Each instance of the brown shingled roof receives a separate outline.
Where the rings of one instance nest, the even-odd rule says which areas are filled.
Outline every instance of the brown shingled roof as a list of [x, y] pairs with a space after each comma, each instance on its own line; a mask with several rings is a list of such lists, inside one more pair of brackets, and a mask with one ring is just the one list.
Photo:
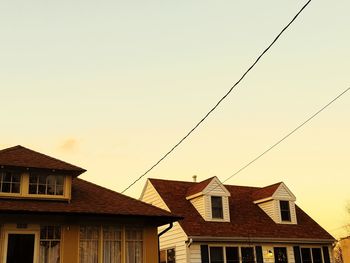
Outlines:
[[252, 196], [255, 201], [271, 197], [282, 183], [283, 182], [280, 182], [275, 184], [261, 188], [260, 189], [255, 191]]
[[85, 169], [78, 167], [68, 163], [29, 149], [19, 145], [6, 149], [0, 150], [0, 166], [5, 167], [18, 168], [22, 168], [47, 169], [52, 170], [63, 171], [71, 174], [77, 176], [86, 171]]
[[14, 199], [0, 199], [0, 213], [32, 213], [49, 215], [52, 214], [87, 215], [104, 216], [121, 216], [154, 218], [156, 222], [161, 222], [165, 223], [177, 221], [180, 217], [161, 209], [143, 202], [102, 187], [78, 178], [74, 178], [72, 185], [72, 198], [70, 202], [60, 201], [35, 200], [35, 199], [28, 200]]
[[213, 179], [215, 177], [211, 177], [201, 182], [194, 184], [188, 188], [186, 196], [187, 197], [191, 196], [200, 192], [204, 190], [207, 186]]
[[178, 222], [188, 236], [221, 237], [262, 238], [299, 239], [328, 240], [334, 240], [334, 238], [296, 205], [297, 218], [298, 224], [294, 225], [290, 224], [276, 224], [258, 205], [254, 204], [255, 199], [254, 195], [260, 191], [267, 192], [271, 191], [275, 188], [271, 186], [264, 190], [263, 188], [239, 186], [224, 185], [231, 194], [229, 198], [230, 218], [232, 222], [206, 222], [186, 197], [189, 189], [194, 187], [197, 183], [154, 179], [149, 179], [152, 184], [171, 211], [180, 216], [185, 218]]

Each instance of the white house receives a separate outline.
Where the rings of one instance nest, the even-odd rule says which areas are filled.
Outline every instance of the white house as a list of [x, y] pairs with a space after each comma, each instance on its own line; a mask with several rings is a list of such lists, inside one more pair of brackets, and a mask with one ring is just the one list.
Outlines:
[[335, 239], [295, 204], [296, 198], [283, 182], [262, 188], [228, 185], [223, 185], [216, 176], [201, 182], [189, 182], [152, 179], [148, 180], [141, 195], [141, 200], [185, 218], [176, 224], [160, 238], [161, 256], [161, 263], [286, 263], [332, 263], [332, 244]]

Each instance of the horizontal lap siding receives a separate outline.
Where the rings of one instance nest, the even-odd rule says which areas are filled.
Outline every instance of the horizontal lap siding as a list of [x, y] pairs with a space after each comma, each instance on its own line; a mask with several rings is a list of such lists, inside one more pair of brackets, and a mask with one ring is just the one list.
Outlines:
[[144, 202], [148, 203], [165, 210], [170, 211], [168, 207], [167, 207], [165, 203], [161, 198], [152, 184], [148, 181], [144, 192], [140, 199]]
[[173, 227], [172, 229], [171, 229], [160, 237], [160, 248], [162, 249], [175, 248], [175, 252], [176, 262], [179, 263], [186, 263], [187, 256], [186, 245], [187, 237], [178, 223], [176, 222]]
[[200, 196], [198, 197], [190, 200], [190, 201], [192, 204], [203, 218], [205, 219], [206, 218], [205, 207], [205, 200], [204, 196]]

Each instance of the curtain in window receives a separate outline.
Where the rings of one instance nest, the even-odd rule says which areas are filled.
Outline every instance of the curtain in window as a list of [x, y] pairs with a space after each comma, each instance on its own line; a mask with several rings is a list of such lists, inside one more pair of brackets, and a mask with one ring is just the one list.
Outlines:
[[136, 228], [126, 228], [126, 263], [142, 263], [143, 261], [143, 240], [142, 229]]
[[101, 228], [94, 226], [81, 226], [80, 229], [80, 238], [79, 247], [80, 263], [98, 263], [98, 251], [99, 229]]
[[116, 226], [104, 226], [103, 229], [103, 262], [106, 263], [120, 263], [121, 261], [121, 228]]

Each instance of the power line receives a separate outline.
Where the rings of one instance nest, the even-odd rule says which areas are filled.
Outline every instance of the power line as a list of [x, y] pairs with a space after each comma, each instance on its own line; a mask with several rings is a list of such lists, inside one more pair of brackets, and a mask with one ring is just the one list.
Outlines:
[[130, 188], [140, 180], [152, 170], [161, 162], [171, 153], [185, 140], [201, 125], [204, 121], [226, 98], [255, 66], [260, 60], [270, 49], [276, 42], [284, 32], [297, 18], [304, 9], [310, 4], [311, 0], [309, 0], [298, 12], [293, 18], [280, 32], [274, 39], [271, 43], [258, 57], [255, 61], [244, 73], [239, 79], [226, 93], [205, 115], [183, 138], [177, 143], [165, 154], [154, 164], [126, 188], [120, 193], [124, 193], [126, 191]]
[[314, 118], [324, 110], [338, 99], [348, 91], [350, 90], [350, 86], [342, 92], [328, 103], [302, 123], [286, 135], [279, 140], [278, 141], [263, 152], [252, 160], [238, 170], [233, 174], [224, 180], [223, 183], [227, 182], [229, 180], [242, 171], [248, 167], [259, 159], [278, 145], [285, 140], [294, 133]]

